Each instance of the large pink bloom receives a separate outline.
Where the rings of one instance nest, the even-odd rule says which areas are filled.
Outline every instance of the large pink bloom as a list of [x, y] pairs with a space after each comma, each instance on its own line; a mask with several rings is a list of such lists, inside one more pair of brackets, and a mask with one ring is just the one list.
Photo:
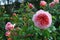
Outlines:
[[54, 0], [55, 3], [59, 3], [59, 0]]
[[40, 10], [35, 13], [37, 14], [34, 14], [32, 19], [35, 25], [36, 26], [40, 28], [41, 29], [45, 29], [49, 27], [50, 27], [51, 23], [52, 23], [52, 19], [51, 14], [48, 14], [50, 13], [43, 10]]
[[8, 22], [5, 27], [6, 30], [13, 30], [14, 29], [14, 25], [13, 25], [9, 22]]

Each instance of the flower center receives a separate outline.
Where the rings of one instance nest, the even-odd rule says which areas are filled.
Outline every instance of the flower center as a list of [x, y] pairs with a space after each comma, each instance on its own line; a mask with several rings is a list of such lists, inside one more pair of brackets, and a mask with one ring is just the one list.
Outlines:
[[45, 14], [40, 14], [39, 16], [38, 14], [36, 21], [37, 19], [37, 23], [38, 22], [43, 26], [48, 25], [49, 24], [49, 20], [47, 15]]

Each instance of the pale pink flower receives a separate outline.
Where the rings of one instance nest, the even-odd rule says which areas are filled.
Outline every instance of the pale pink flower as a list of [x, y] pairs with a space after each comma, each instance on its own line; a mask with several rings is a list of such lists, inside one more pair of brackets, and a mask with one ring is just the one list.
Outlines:
[[14, 29], [14, 25], [13, 25], [9, 22], [8, 22], [5, 27], [6, 30], [13, 30]]
[[41, 29], [45, 29], [49, 27], [50, 27], [50, 26], [52, 22], [52, 17], [50, 13], [43, 10], [40, 10], [35, 13], [37, 14], [34, 14], [32, 19], [35, 25], [36, 26], [40, 28]]
[[51, 7], [54, 7], [55, 6], [55, 2], [53, 2], [49, 3], [50, 8]]
[[29, 8], [34, 8], [33, 4], [31, 3], [29, 3], [28, 7], [29, 5]]
[[40, 6], [44, 7], [44, 5], [45, 7], [47, 3], [44, 1], [40, 1]]
[[8, 31], [5, 33], [5, 36], [10, 36], [11, 33]]
[[59, 3], [59, 0], [54, 0], [55, 3]]

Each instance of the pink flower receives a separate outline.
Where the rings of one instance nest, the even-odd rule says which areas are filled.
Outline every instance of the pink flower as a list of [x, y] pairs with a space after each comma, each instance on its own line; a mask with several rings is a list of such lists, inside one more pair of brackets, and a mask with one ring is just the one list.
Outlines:
[[12, 38], [8, 38], [7, 40], [12, 40]]
[[44, 7], [44, 5], [45, 7], [47, 3], [44, 1], [40, 1], [40, 6]]
[[55, 3], [59, 3], [59, 0], [54, 0]]
[[5, 36], [10, 36], [10, 32], [8, 30], [5, 34]]
[[28, 8], [33, 8], [33, 4], [31, 3], [30, 2], [28, 6], [30, 7]]
[[55, 6], [55, 2], [51, 2], [49, 5], [50, 7], [54, 7]]
[[51, 23], [52, 23], [52, 19], [51, 14], [48, 14], [50, 13], [43, 10], [40, 10], [35, 13], [37, 14], [34, 14], [32, 19], [35, 25], [36, 26], [40, 28], [41, 29], [45, 29], [49, 27], [50, 27]]
[[13, 30], [14, 29], [14, 25], [13, 25], [9, 22], [8, 22], [5, 27], [6, 30]]

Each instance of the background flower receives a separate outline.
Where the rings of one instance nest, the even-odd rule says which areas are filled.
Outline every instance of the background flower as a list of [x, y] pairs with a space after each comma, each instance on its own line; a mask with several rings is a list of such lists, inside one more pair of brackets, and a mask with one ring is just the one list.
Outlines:
[[55, 3], [59, 3], [59, 0], [54, 0]]
[[40, 1], [40, 6], [44, 7], [44, 5], [45, 7], [47, 3], [44, 1]]
[[28, 7], [29, 5], [29, 8], [33, 8], [34, 7], [32, 3], [29, 3]]
[[11, 33], [8, 31], [5, 33], [5, 36], [10, 36]]
[[14, 29], [14, 25], [13, 25], [9, 22], [8, 22], [5, 27], [6, 30], [13, 30]]
[[50, 8], [51, 7], [54, 7], [55, 6], [55, 2], [53, 2], [49, 3]]

